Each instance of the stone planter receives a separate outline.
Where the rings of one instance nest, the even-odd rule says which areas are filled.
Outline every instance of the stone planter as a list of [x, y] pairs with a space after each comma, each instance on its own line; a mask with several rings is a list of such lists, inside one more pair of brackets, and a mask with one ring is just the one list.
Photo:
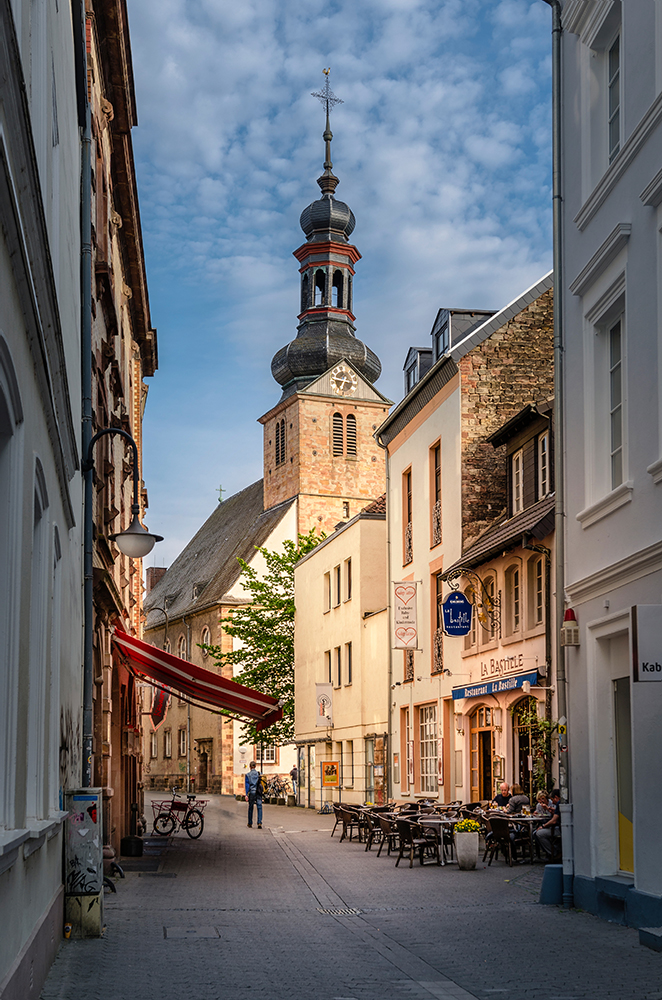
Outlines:
[[275, 800], [277, 805], [282, 805], [282, 806], [286, 805], [286, 799], [284, 798], [279, 797]]
[[461, 870], [475, 870], [479, 847], [479, 832], [460, 832], [455, 834], [455, 848], [458, 865]]

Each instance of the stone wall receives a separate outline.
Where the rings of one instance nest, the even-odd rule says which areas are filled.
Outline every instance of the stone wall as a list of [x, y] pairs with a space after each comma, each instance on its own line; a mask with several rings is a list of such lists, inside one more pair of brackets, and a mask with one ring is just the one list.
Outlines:
[[460, 360], [462, 424], [462, 531], [464, 548], [491, 523], [500, 511], [506, 507], [507, 474], [504, 447], [495, 449], [486, 439], [527, 404], [552, 398], [554, 391], [553, 360], [553, 292], [551, 288]]

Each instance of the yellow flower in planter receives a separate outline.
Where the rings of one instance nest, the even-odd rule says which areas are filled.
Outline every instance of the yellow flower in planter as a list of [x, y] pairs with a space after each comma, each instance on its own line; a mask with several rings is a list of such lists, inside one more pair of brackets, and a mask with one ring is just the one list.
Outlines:
[[480, 823], [475, 820], [469, 819], [463, 819], [455, 825], [455, 833], [472, 833], [480, 831]]

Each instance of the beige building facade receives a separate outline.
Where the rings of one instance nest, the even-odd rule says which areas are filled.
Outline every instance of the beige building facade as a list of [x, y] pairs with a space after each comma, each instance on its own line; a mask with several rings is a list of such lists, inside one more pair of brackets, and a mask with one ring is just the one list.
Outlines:
[[[441, 310], [432, 329], [433, 363], [377, 431], [377, 438], [388, 450], [388, 524], [390, 548], [390, 583], [411, 583], [417, 586], [417, 648], [392, 650], [390, 719], [391, 793], [398, 799], [429, 798], [444, 802], [472, 799], [471, 734], [459, 718], [474, 711], [467, 701], [458, 711], [458, 691], [478, 675], [485, 660], [461, 638], [445, 635], [442, 607], [451, 589], [445, 578], [448, 569], [462, 567], [462, 557], [507, 509], [510, 478], [503, 444], [495, 448], [489, 438], [533, 398], [547, 399], [552, 393], [552, 295], [550, 274], [495, 315], [475, 314], [450, 310]], [[498, 774], [496, 739], [489, 751], [492, 763], [486, 779], [473, 790], [493, 791]], [[487, 671], [499, 669], [489, 661], [505, 659], [498, 630], [488, 643]], [[494, 604], [498, 604], [496, 573], [492, 578]], [[518, 650], [516, 662], [522, 657], [541, 653]], [[497, 704], [489, 697], [484, 708]]]
[[[342, 525], [297, 564], [295, 571], [295, 726], [299, 779], [298, 804], [320, 809], [324, 803], [342, 801], [350, 803], [385, 802], [387, 793], [388, 675], [388, 625], [385, 498], [371, 504]], [[318, 684], [328, 685], [332, 722], [319, 726]], [[337, 762], [338, 786], [323, 786], [323, 765]]]

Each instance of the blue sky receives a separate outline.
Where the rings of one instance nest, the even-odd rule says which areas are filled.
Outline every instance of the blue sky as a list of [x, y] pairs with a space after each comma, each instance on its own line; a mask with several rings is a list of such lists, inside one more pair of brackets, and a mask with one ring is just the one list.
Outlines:
[[295, 336], [299, 295], [298, 264], [291, 252], [305, 240], [297, 222], [302, 209], [320, 194], [315, 181], [322, 171], [324, 115], [311, 93], [324, 85], [323, 68], [331, 66], [331, 87], [344, 102], [332, 114], [334, 172], [341, 180], [336, 196], [350, 205], [358, 221], [352, 238], [361, 253], [354, 289], [357, 335], [379, 355], [384, 369], [377, 388], [397, 402], [402, 396], [402, 365], [409, 345], [426, 346], [438, 307], [500, 308], [551, 267], [551, 114], [550, 9], [542, 0], [289, 0], [128, 0], [139, 124], [133, 133], [153, 324], [158, 329], [159, 369], [150, 381], [144, 428], [144, 473], [150, 501], [146, 524], [164, 536], [149, 564], [168, 565], [214, 508], [220, 483], [229, 495], [261, 477], [262, 439], [257, 418], [277, 402], [280, 392], [269, 371], [272, 355]]

